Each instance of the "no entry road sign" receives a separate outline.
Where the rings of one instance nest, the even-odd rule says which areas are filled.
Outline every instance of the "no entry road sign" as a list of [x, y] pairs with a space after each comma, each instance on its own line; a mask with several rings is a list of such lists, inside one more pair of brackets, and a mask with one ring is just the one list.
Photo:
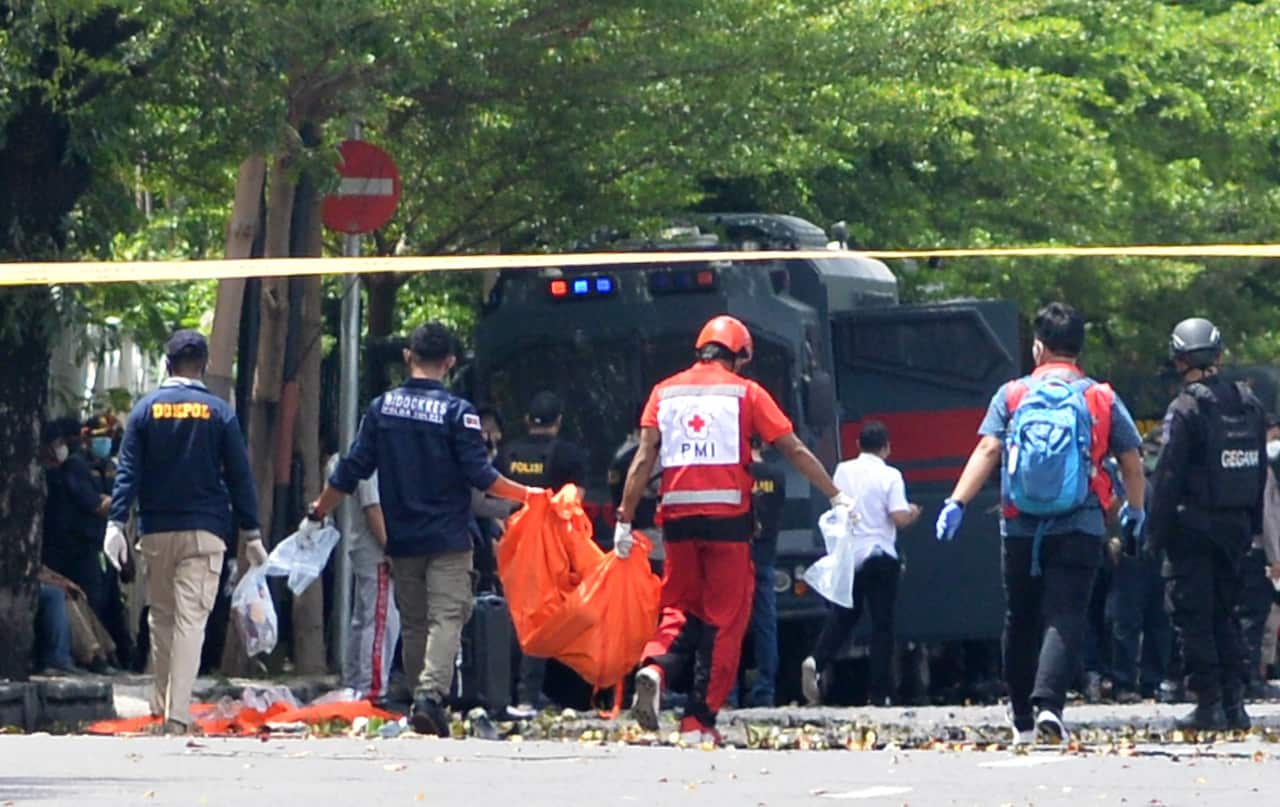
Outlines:
[[339, 167], [340, 185], [334, 193], [325, 197], [322, 207], [322, 221], [328, 229], [350, 234], [369, 233], [383, 226], [394, 214], [401, 192], [400, 182], [397, 169], [390, 155], [383, 150], [364, 141], [346, 140], [339, 146], [342, 161]]

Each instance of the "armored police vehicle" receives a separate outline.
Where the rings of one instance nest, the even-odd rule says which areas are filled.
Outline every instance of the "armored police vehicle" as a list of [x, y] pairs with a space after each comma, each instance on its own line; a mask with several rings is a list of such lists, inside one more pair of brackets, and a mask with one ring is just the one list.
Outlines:
[[[881, 262], [841, 253], [824, 260], [735, 261], [742, 251], [827, 249], [828, 234], [802, 219], [777, 215], [727, 214], [700, 220], [696, 237], [671, 243], [625, 244], [621, 248], [724, 250], [724, 259], [708, 263], [506, 271], [491, 286], [476, 330], [470, 394], [477, 404], [496, 407], [514, 433], [533, 394], [548, 388], [564, 401], [564, 434], [591, 451], [587, 498], [599, 537], [607, 541], [613, 521], [606, 473], [615, 451], [634, 428], [637, 411], [655, 382], [693, 363], [696, 330], [711, 317], [725, 312], [742, 320], [753, 333], [756, 354], [747, 372], [770, 391], [795, 424], [797, 433], [829, 467], [856, 454], [860, 424], [875, 418], [891, 431], [892, 463], [904, 470], [910, 499], [924, 506], [925, 517], [899, 535], [906, 568], [898, 592], [897, 637], [917, 641], [997, 638], [1001, 631], [1003, 600], [999, 571], [998, 492], [992, 485], [970, 506], [958, 541], [940, 545], [932, 538], [933, 520], [976, 442], [976, 429], [997, 386], [1018, 373], [1018, 325], [1012, 302], [964, 301], [924, 305], [900, 305], [897, 277]], [[825, 605], [802, 581], [802, 572], [824, 552], [815, 524], [828, 502], [788, 466], [787, 493], [774, 584], [778, 597], [781, 662], [779, 696], [797, 697], [799, 663], [810, 649]]]

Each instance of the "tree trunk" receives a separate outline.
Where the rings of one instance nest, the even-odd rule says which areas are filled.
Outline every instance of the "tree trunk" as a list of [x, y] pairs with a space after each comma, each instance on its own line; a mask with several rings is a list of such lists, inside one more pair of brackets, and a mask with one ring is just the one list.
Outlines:
[[53, 303], [46, 287], [0, 290], [0, 314], [14, 330], [8, 338], [0, 338], [0, 367], [5, 369], [5, 381], [0, 386], [0, 648], [0, 680], [26, 680], [29, 674], [34, 644], [34, 615], [38, 588], [35, 579], [41, 553], [41, 534], [45, 491], [42, 472], [36, 460], [42, 414], [46, 403], [50, 343], [47, 314]]
[[371, 341], [387, 337], [392, 333], [394, 324], [394, 315], [397, 292], [404, 281], [401, 276], [394, 273], [379, 273], [365, 276], [364, 284], [368, 290], [367, 316], [368, 326], [368, 336]]
[[[303, 502], [311, 502], [319, 495], [323, 480], [322, 460], [319, 442], [320, 430], [321, 371], [323, 318], [323, 282], [321, 277], [304, 277], [300, 340], [302, 355], [297, 377], [298, 387], [298, 405], [293, 444], [302, 460], [303, 476]], [[327, 661], [323, 586], [318, 581], [293, 601], [293, 658], [296, 670], [303, 674], [321, 674], [327, 671]], [[297, 234], [302, 256], [319, 257], [322, 253], [319, 195], [313, 195], [310, 213], [306, 218], [306, 232]]]
[[[264, 540], [269, 548], [275, 543], [274, 524], [275, 453], [279, 402], [282, 390], [283, 366], [289, 309], [288, 294], [288, 278], [263, 278], [261, 285], [261, 312], [255, 376], [251, 398], [248, 441], [251, 467], [255, 481]], [[296, 182], [291, 177], [290, 156], [279, 156], [271, 165], [266, 240], [266, 258], [288, 257], [290, 223]], [[223, 655], [223, 671], [229, 675], [244, 675], [249, 667], [238, 634], [232, 632]], [[239, 549], [240, 566], [245, 569], [244, 546]]]
[[[230, 401], [233, 388], [233, 369], [245, 283], [241, 277], [219, 280], [217, 301], [210, 343], [210, 353], [207, 381], [211, 392]], [[252, 155], [240, 165], [232, 213], [228, 223], [225, 252], [227, 259], [242, 259], [250, 257], [257, 232], [263, 184], [265, 176], [265, 159], [263, 155]]]

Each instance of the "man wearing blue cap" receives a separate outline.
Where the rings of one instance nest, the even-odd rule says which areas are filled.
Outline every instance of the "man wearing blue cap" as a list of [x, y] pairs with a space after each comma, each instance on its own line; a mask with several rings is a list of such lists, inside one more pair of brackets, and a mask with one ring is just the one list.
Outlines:
[[146, 597], [150, 608], [151, 659], [155, 682], [150, 713], [164, 719], [163, 728], [167, 733], [186, 733], [190, 724], [190, 697], [200, 661], [206, 623], [217, 594], [224, 553], [235, 552], [235, 536], [246, 543], [246, 556], [255, 567], [267, 560], [261, 538], [255, 489], [243, 436], [237, 418], [227, 403], [208, 390], [202, 380], [209, 356], [206, 339], [194, 330], [179, 330], [167, 341], [166, 352], [169, 377], [154, 391], [140, 400], [130, 415], [120, 453], [109, 518], [103, 546], [107, 558], [118, 571], [127, 558], [126, 524], [132, 504], [138, 502], [141, 551], [147, 561]]

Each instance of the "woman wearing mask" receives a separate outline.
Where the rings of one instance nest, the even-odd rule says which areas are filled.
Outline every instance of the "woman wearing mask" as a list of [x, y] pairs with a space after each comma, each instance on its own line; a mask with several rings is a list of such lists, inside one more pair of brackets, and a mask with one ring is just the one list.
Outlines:
[[83, 450], [80, 422], [76, 418], [62, 417], [46, 425], [41, 456], [46, 469], [48, 496], [46, 502], [43, 558], [45, 565], [75, 582], [84, 591], [91, 608], [100, 618], [106, 610], [107, 593], [100, 554], [101, 537], [105, 526], [105, 516], [110, 503]]

